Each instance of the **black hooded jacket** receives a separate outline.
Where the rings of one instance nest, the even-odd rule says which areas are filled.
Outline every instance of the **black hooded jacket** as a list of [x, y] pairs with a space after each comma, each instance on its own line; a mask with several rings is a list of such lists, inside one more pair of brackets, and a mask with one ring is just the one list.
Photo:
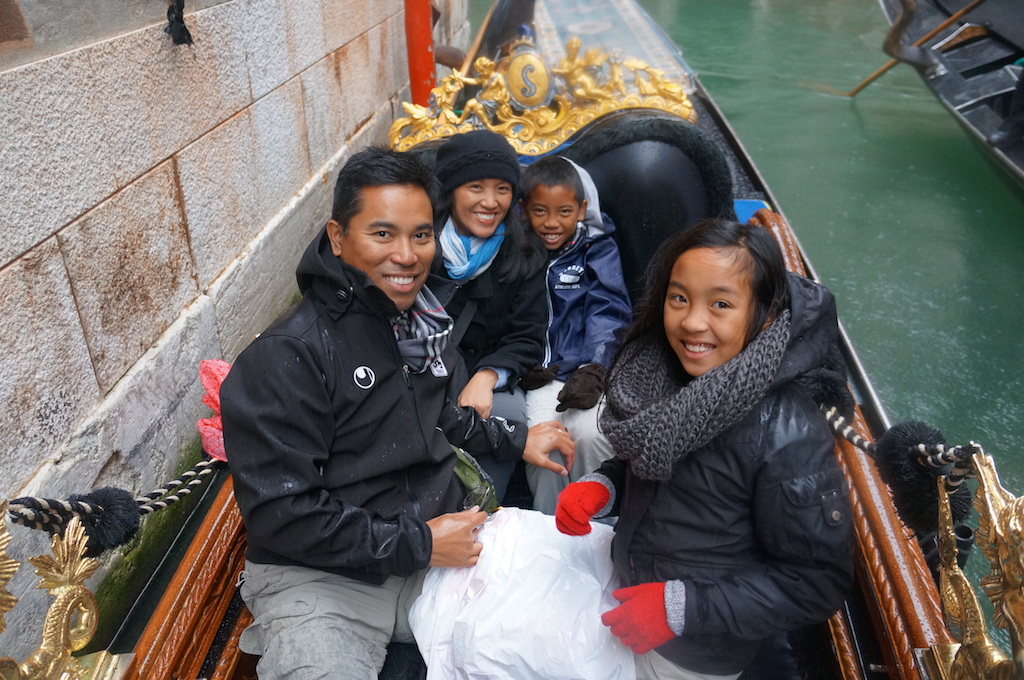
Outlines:
[[792, 316], [789, 345], [775, 379], [765, 398], [734, 426], [676, 463], [669, 482], [654, 482], [634, 476], [623, 459], [611, 459], [599, 470], [615, 485], [618, 520], [612, 547], [614, 566], [627, 585], [682, 579], [686, 592], [684, 632], [656, 650], [661, 655], [691, 671], [720, 675], [737, 673], [748, 667], [761, 641], [777, 633], [823, 621], [838, 609], [852, 584], [852, 518], [846, 483], [836, 461], [832, 432], [800, 377], [822, 365], [838, 337], [834, 298], [826, 288], [792, 274], [789, 284]]
[[467, 378], [455, 347], [446, 348], [441, 359], [449, 375], [409, 373], [400, 356], [391, 321], [399, 313], [393, 302], [362, 272], [342, 263], [332, 252], [324, 229], [301, 258], [296, 274], [303, 297], [241, 353], [223, 384], [221, 394], [224, 437], [237, 500], [247, 531], [247, 558], [258, 563], [301, 565], [380, 584], [390, 575], [405, 576], [428, 565], [433, 543], [425, 521], [460, 508], [465, 493], [453, 472], [456, 459], [448, 440], [471, 451], [492, 452], [505, 459], [521, 456], [527, 432], [524, 424], [480, 419], [473, 409], [457, 407], [456, 398]]

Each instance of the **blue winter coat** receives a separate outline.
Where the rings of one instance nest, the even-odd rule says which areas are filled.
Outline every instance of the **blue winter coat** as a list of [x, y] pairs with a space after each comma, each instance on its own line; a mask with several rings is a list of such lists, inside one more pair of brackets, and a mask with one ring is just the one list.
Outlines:
[[575, 235], [564, 247], [551, 255], [547, 266], [546, 285], [549, 311], [544, 366], [559, 365], [557, 378], [564, 381], [582, 364], [593, 363], [608, 366], [620, 342], [620, 332], [631, 320], [631, 307], [617, 246], [613, 237], [614, 225], [600, 210], [596, 189], [585, 170], [577, 166], [583, 181], [587, 202], [585, 220], [579, 224]]

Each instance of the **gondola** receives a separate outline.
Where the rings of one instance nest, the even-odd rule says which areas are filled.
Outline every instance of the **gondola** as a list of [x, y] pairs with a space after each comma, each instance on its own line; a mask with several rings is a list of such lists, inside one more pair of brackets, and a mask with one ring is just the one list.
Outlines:
[[[643, 270], [654, 249], [668, 234], [706, 217], [721, 216], [760, 223], [778, 238], [791, 271], [818, 279], [775, 198], [721, 112], [678, 50], [633, 0], [498, 0], [462, 68], [442, 78], [421, 103], [406, 103], [390, 134], [391, 146], [428, 157], [447, 136], [483, 126], [506, 134], [526, 165], [547, 154], [565, 154], [589, 170], [599, 190], [603, 209], [616, 223], [624, 273], [634, 295], [641, 289]], [[742, 678], [785, 677], [827, 680], [941, 679], [993, 672], [1019, 673], [987, 677], [1022, 677], [1016, 663], [992, 645], [979, 607], [957, 561], [958, 526], [949, 517], [954, 484], [973, 474], [979, 478], [979, 544], [1002, 580], [1002, 622], [1017, 631], [1024, 617], [1013, 596], [1020, 596], [1020, 573], [1009, 563], [1024, 565], [1012, 527], [1024, 525], [1011, 493], [999, 486], [994, 467], [977, 447], [928, 446], [939, 472], [925, 474], [931, 485], [916, 502], [935, 505], [932, 536], [912, 527], [893, 497], [907, 496], [878, 463], [880, 443], [896, 430], [889, 421], [844, 331], [840, 343], [856, 405], [849, 422], [826, 413], [836, 430], [836, 454], [849, 484], [857, 537], [856, 584], [842, 608], [825, 623], [792, 633], [784, 648], [767, 649]], [[244, 558], [245, 533], [234, 499], [230, 475], [217, 472], [162, 569], [107, 651], [90, 655], [94, 678], [255, 678], [254, 659], [238, 651], [238, 636], [253, 619], [240, 600], [235, 583]], [[381, 678], [423, 678], [424, 667], [414, 646], [395, 646]], [[934, 539], [935, 560], [925, 560], [925, 538]], [[141, 601], [147, 596], [159, 600], [154, 608]], [[85, 547], [80, 534], [65, 539]]]
[[885, 41], [885, 49], [890, 55], [915, 67], [928, 88], [993, 162], [1007, 175], [1018, 190], [1024, 190], [1024, 60], [1024, 5], [1014, 0], [913, 0], [879, 0], [892, 27]]

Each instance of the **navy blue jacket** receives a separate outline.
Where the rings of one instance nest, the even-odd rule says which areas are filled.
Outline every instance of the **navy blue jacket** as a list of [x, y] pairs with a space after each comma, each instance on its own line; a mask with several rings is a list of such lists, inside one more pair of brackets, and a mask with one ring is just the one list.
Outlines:
[[546, 283], [549, 315], [543, 366], [559, 365], [557, 379], [565, 381], [580, 364], [596, 363], [607, 367], [620, 343], [619, 332], [631, 320], [631, 307], [617, 246], [613, 237], [614, 225], [600, 210], [596, 189], [585, 170], [580, 169], [588, 204], [585, 219], [578, 227], [575, 235], [565, 246], [551, 255], [547, 266]]

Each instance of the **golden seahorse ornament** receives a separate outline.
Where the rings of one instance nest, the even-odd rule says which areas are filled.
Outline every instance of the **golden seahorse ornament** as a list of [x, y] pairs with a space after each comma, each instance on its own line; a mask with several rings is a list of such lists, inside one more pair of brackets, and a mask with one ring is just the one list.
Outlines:
[[[51, 540], [52, 555], [41, 555], [29, 559], [41, 580], [37, 587], [47, 589], [55, 598], [48, 611], [44, 622], [41, 645], [21, 664], [10, 658], [0, 658], [0, 680], [79, 680], [86, 673], [71, 656], [72, 652], [83, 649], [96, 630], [98, 609], [94, 596], [84, 585], [85, 580], [94, 573], [100, 563], [95, 559], [85, 557], [87, 538], [79, 518], [73, 518], [66, 526], [63, 537], [56, 535]], [[13, 608], [17, 601], [5, 588], [18, 567], [18, 563], [7, 555], [6, 550], [11, 538], [5, 523], [0, 522], [0, 633], [6, 627], [3, 616]], [[6, 517], [7, 501], [0, 502], [0, 517]]]
[[972, 443], [975, 450], [971, 461], [979, 483], [974, 503], [980, 518], [975, 540], [990, 564], [991, 573], [981, 580], [981, 587], [994, 605], [993, 624], [1010, 632], [1012, 658], [989, 638], [985, 616], [972, 586], [957, 564], [955, 538], [948, 499], [943, 480], [938, 479], [940, 503], [939, 512], [940, 591], [947, 626], [960, 646], [944, 676], [950, 680], [1024, 680], [1024, 668], [1021, 643], [1024, 618], [1024, 499], [1016, 498], [1000, 484], [993, 459]]

